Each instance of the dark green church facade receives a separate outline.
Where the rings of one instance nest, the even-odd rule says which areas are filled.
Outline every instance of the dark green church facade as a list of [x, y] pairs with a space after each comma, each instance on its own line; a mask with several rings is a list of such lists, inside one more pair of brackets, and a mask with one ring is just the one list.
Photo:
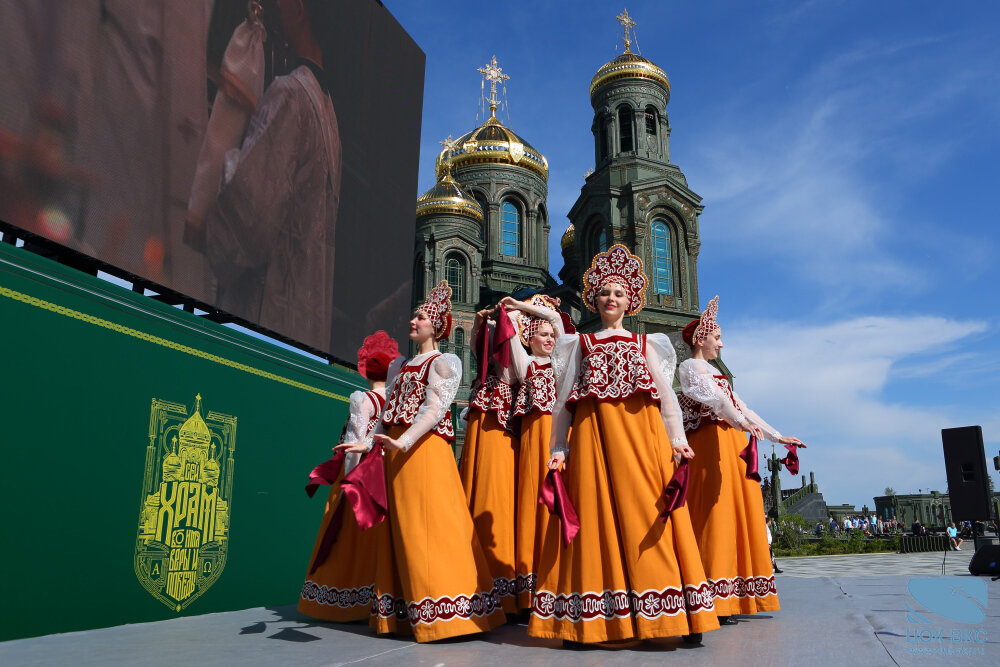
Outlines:
[[479, 70], [490, 84], [490, 116], [482, 126], [446, 142], [436, 164], [437, 184], [417, 200], [413, 301], [418, 305], [428, 288], [446, 279], [453, 289], [453, 331], [441, 349], [457, 354], [463, 362], [465, 380], [458, 394], [460, 410], [469, 396], [473, 362], [471, 332], [476, 310], [493, 305], [503, 296], [525, 289], [556, 295], [581, 331], [598, 330], [601, 320], [581, 303], [581, 278], [596, 254], [619, 242], [641, 258], [649, 281], [644, 310], [624, 323], [630, 330], [642, 333], [677, 331], [699, 314], [697, 267], [701, 198], [691, 190], [681, 169], [670, 162], [669, 81], [662, 68], [632, 51], [627, 31], [624, 53], [599, 68], [589, 87], [593, 109], [594, 167], [568, 215], [571, 223], [561, 240], [564, 263], [557, 282], [549, 273], [548, 243], [550, 230], [547, 199], [548, 163], [542, 153], [496, 118], [497, 85], [507, 78], [495, 61]]

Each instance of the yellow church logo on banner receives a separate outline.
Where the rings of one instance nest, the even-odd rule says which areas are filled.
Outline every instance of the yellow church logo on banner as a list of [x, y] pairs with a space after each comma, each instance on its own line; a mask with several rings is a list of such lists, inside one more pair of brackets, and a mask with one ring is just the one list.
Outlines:
[[190, 413], [185, 405], [157, 399], [152, 400], [144, 478], [135, 550], [134, 569], [141, 584], [151, 595], [178, 613], [208, 590], [222, 574], [227, 556], [233, 481], [236, 417], [213, 412], [203, 416], [200, 393]]

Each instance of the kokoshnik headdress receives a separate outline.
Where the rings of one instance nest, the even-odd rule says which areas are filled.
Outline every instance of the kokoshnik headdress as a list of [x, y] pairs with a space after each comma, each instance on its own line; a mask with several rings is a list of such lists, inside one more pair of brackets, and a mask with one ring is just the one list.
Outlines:
[[[518, 311], [516, 320], [519, 338], [523, 345], [528, 347], [530, 339], [535, 334], [542, 323], [548, 322], [547, 319], [533, 316], [523, 311]], [[524, 301], [532, 305], [538, 307], [551, 309], [558, 314], [559, 310], [555, 300], [550, 296], [541, 294], [537, 294]]]
[[649, 281], [643, 271], [641, 259], [633, 254], [622, 244], [615, 244], [610, 249], [595, 256], [590, 267], [583, 275], [584, 295], [584, 303], [589, 310], [597, 312], [597, 296], [604, 285], [611, 282], [621, 285], [628, 295], [629, 305], [626, 315], [633, 315], [641, 310], [645, 303], [645, 291]]
[[358, 351], [358, 371], [365, 378], [372, 381], [386, 381], [389, 364], [400, 354], [397, 342], [393, 339], [382, 329], [365, 338], [362, 346]]
[[446, 280], [442, 280], [429, 292], [425, 301], [418, 309], [424, 311], [432, 323], [435, 340], [439, 341], [448, 337], [452, 326], [451, 312], [452, 308], [451, 300], [452, 290]]
[[707, 305], [706, 309], [702, 313], [699, 319], [691, 321], [683, 330], [683, 337], [685, 342], [689, 345], [693, 346], [697, 343], [704, 342], [710, 335], [722, 332], [717, 322], [718, 304], [719, 298], [717, 294]]

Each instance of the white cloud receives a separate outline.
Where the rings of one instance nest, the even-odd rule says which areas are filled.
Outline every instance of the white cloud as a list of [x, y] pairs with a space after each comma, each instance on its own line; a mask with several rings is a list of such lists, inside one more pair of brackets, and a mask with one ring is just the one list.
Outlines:
[[[861, 507], [889, 485], [901, 493], [933, 488], [943, 491], [945, 486], [940, 428], [983, 422], [997, 407], [980, 405], [975, 396], [956, 396], [924, 388], [935, 386], [934, 376], [948, 372], [948, 362], [964, 339], [984, 333], [988, 327], [984, 322], [951, 320], [938, 317], [914, 316], [910, 317], [863, 317], [817, 325], [782, 322], [743, 322], [724, 333], [724, 359], [734, 373], [736, 389], [750, 407], [784, 433], [802, 438], [810, 447], [801, 454], [802, 475], [814, 470], [828, 504], [849, 502]], [[912, 390], [896, 388], [903, 377], [895, 370], [917, 359], [926, 371]], [[917, 382], [911, 369], [907, 382]]]

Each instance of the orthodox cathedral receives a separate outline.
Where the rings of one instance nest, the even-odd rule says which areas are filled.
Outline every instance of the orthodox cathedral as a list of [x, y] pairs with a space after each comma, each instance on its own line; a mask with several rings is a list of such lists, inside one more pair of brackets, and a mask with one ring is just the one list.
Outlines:
[[467, 398], [474, 365], [470, 336], [476, 310], [493, 305], [504, 295], [540, 292], [558, 297], [580, 332], [598, 330], [601, 319], [581, 304], [581, 280], [594, 255], [620, 242], [641, 258], [649, 280], [645, 309], [624, 321], [626, 328], [637, 333], [673, 332], [699, 315], [697, 268], [701, 198], [691, 190], [681, 169], [670, 161], [669, 80], [663, 69], [631, 50], [634, 23], [626, 11], [618, 18], [624, 29], [624, 52], [598, 69], [588, 88], [593, 109], [594, 166], [568, 214], [571, 223], [560, 241], [564, 264], [556, 280], [549, 274], [548, 242], [550, 227], [547, 205], [548, 162], [540, 151], [497, 119], [497, 85], [508, 78], [494, 59], [479, 71], [490, 85], [490, 117], [479, 127], [453, 140], [449, 137], [436, 161], [437, 184], [417, 199], [413, 298], [419, 303], [428, 288], [446, 279], [453, 290], [453, 330], [441, 349], [460, 356], [465, 374], [458, 397]]

